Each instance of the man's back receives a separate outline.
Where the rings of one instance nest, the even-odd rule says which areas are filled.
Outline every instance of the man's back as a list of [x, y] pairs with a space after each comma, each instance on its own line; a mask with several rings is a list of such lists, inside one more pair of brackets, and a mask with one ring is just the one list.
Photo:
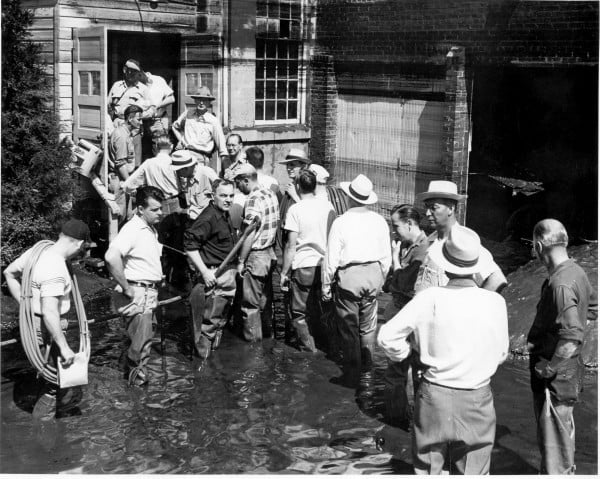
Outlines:
[[396, 332], [413, 330], [421, 361], [425, 367], [424, 378], [432, 383], [459, 389], [476, 389], [487, 384], [501, 362], [505, 359], [508, 349], [508, 331], [507, 312], [505, 300], [498, 294], [476, 287], [472, 281], [470, 287], [445, 286], [429, 288], [417, 294], [398, 314], [382, 327], [380, 339], [383, 348], [394, 346]]

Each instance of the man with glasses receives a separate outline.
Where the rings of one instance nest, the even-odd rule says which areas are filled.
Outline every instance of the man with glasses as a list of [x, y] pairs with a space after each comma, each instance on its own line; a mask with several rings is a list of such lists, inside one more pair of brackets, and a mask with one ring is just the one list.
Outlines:
[[236, 133], [232, 133], [227, 137], [226, 146], [229, 156], [222, 159], [221, 166], [220, 176], [231, 181], [234, 177], [234, 170], [240, 165], [246, 163], [246, 156], [243, 150], [243, 144], [242, 137]]

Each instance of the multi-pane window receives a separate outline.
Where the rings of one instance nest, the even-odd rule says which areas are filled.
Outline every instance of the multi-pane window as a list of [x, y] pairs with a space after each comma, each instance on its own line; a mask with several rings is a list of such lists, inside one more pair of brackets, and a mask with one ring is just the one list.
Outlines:
[[299, 103], [301, 44], [301, 0], [257, 0], [256, 74], [255, 97], [255, 121], [276, 121], [282, 122], [299, 120]]

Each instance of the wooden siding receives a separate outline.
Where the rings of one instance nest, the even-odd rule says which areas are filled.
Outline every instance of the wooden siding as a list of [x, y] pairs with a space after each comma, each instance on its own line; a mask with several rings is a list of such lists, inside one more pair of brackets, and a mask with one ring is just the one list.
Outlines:
[[121, 30], [134, 32], [163, 33], [195, 33], [196, 15], [195, 0], [172, 0], [160, 2], [157, 9], [151, 9], [148, 2], [139, 1], [140, 11], [134, 0], [58, 0], [58, 19], [56, 59], [58, 75], [57, 93], [59, 100], [59, 112], [61, 133], [71, 134], [73, 125], [72, 72], [73, 30], [79, 28], [86, 28], [105, 25], [108, 30]]

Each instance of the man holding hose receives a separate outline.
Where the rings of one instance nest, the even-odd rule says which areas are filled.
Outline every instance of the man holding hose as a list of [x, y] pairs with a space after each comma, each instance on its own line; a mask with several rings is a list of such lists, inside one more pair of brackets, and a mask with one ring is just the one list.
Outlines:
[[236, 241], [236, 234], [229, 215], [234, 195], [234, 185], [230, 180], [218, 179], [212, 183], [212, 200], [193, 223], [184, 232], [184, 249], [195, 270], [194, 285], [189, 297], [192, 315], [195, 349], [200, 358], [207, 359], [212, 349], [218, 347], [223, 328], [227, 322], [229, 311], [236, 291], [236, 261], [224, 266], [225, 270], [217, 277], [215, 273], [218, 267], [226, 260]]
[[[64, 332], [67, 326], [67, 321], [64, 317], [70, 308], [70, 296], [72, 284], [66, 261], [78, 255], [85, 243], [90, 241], [90, 232], [88, 226], [80, 220], [72, 219], [63, 224], [58, 240], [42, 252], [31, 270], [31, 304], [39, 345], [50, 349], [50, 363], [54, 365], [60, 356], [63, 368], [73, 364], [75, 354], [68, 344]], [[20, 303], [22, 299], [21, 286], [22, 275], [32, 257], [33, 247], [28, 250], [6, 268], [4, 273], [10, 293]], [[35, 420], [55, 418], [56, 412], [58, 385], [45, 382], [42, 393], [33, 409], [33, 416]]]

